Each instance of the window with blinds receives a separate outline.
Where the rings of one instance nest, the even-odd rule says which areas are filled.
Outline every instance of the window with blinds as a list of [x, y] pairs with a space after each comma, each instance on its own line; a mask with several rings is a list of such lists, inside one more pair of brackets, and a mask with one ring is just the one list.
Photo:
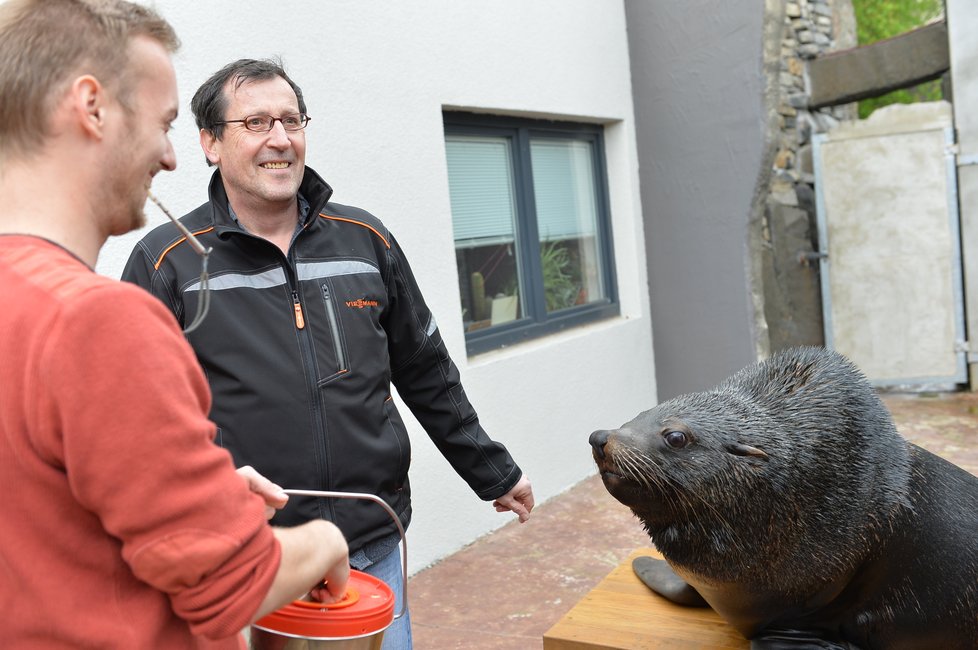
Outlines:
[[445, 113], [445, 142], [454, 235], [465, 330], [469, 353], [476, 353], [617, 314], [603, 156], [601, 126], [495, 117], [461, 113]]

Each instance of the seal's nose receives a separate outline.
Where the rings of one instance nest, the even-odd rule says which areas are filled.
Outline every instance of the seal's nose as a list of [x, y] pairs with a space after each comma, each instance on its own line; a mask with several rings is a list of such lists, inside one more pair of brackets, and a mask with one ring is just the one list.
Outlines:
[[609, 438], [609, 432], [606, 430], [598, 430], [589, 435], [589, 443], [593, 448], [593, 452], [596, 457], [601, 460], [605, 459], [604, 448]]

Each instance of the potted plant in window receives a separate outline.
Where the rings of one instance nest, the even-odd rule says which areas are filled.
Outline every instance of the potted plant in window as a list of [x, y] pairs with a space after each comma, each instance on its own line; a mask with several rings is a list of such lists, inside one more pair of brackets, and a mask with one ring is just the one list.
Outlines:
[[571, 274], [571, 268], [572, 264], [569, 250], [558, 241], [549, 241], [541, 244], [541, 259], [544, 287], [544, 292], [547, 311], [551, 312], [573, 306], [579, 293]]

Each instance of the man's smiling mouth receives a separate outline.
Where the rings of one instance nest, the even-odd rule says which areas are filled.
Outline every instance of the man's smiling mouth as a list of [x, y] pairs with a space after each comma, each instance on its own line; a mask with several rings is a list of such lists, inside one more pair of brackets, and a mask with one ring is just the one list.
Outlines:
[[289, 167], [291, 163], [285, 162], [269, 162], [260, 164], [260, 167], [267, 169], [283, 169]]

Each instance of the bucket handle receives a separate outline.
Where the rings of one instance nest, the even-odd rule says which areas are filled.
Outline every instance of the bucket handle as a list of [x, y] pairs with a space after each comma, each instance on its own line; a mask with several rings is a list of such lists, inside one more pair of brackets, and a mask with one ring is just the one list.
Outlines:
[[401, 590], [402, 602], [400, 610], [393, 618], [396, 620], [403, 616], [407, 609], [407, 553], [405, 532], [399, 518], [390, 506], [382, 499], [372, 494], [366, 493], [327, 491], [296, 489], [284, 489], [285, 493], [290, 495], [322, 497], [327, 498], [344, 498], [369, 500], [381, 506], [394, 521], [401, 538], [402, 556], [401, 566], [402, 570], [402, 581]]

